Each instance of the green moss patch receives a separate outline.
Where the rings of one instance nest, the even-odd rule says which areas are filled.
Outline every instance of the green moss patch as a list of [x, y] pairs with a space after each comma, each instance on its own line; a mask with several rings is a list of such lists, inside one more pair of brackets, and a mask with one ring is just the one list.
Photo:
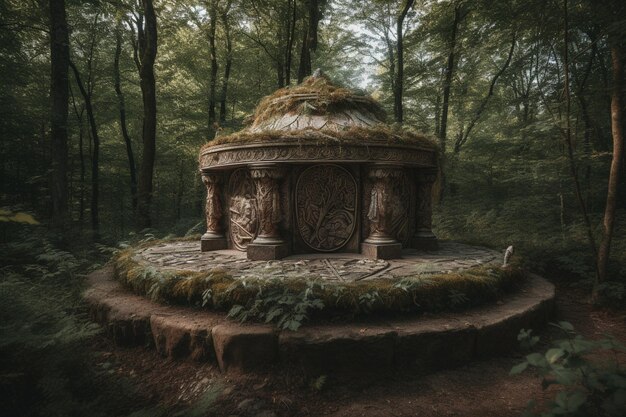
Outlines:
[[268, 322], [277, 322], [281, 327], [295, 328], [308, 319], [341, 315], [351, 316], [370, 313], [391, 313], [406, 312], [419, 313], [457, 310], [495, 301], [524, 281], [526, 273], [517, 266], [500, 267], [488, 266], [479, 266], [450, 273], [416, 275], [397, 280], [384, 279], [350, 282], [329, 282], [322, 279], [308, 280], [271, 274], [264, 278], [234, 279], [221, 269], [217, 268], [201, 272], [185, 270], [169, 270], [155, 267], [141, 261], [136, 253], [138, 248], [129, 248], [118, 254], [113, 261], [116, 277], [122, 283], [137, 293], [145, 295], [156, 301], [229, 311], [231, 316], [243, 320], [262, 320]]

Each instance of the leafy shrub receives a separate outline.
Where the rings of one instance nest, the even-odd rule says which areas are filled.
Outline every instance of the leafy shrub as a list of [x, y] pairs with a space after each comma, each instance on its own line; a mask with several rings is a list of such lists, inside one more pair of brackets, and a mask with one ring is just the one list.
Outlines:
[[[560, 415], [573, 416], [623, 416], [626, 411], [626, 368], [618, 362], [614, 354], [618, 351], [626, 352], [626, 347], [610, 337], [598, 340], [589, 340], [576, 333], [572, 325], [567, 322], [560, 322], [556, 325], [566, 337], [555, 341], [545, 353], [532, 353], [526, 356], [525, 360], [511, 369], [511, 375], [519, 374], [529, 367], [535, 368], [542, 377], [542, 389], [556, 384], [559, 388], [552, 400], [545, 404], [546, 411], [540, 413], [536, 410], [538, 405], [534, 400], [530, 401], [524, 415], [528, 416], [539, 415], [547, 417]], [[540, 340], [529, 331], [522, 330], [518, 337], [523, 347], [534, 347]]]

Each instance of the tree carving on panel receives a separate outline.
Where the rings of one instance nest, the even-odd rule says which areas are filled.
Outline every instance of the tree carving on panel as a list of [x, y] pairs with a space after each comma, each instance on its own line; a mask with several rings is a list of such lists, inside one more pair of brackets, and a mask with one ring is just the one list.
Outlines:
[[296, 187], [296, 217], [298, 229], [303, 241], [314, 250], [323, 251], [332, 251], [340, 249], [348, 242], [354, 232], [356, 223], [357, 185], [352, 175], [345, 169], [337, 165], [323, 164], [308, 168], [301, 174]]
[[231, 175], [229, 183], [229, 193], [230, 197], [229, 206], [229, 219], [230, 224], [229, 231], [231, 241], [235, 247], [240, 250], [245, 251], [249, 243], [257, 236], [258, 230], [256, 195], [255, 187], [251, 177], [247, 169], [238, 169]]

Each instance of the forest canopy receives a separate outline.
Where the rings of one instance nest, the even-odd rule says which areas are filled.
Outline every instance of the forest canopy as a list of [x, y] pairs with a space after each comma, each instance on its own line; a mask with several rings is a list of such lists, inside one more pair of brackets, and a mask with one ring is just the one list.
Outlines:
[[441, 237], [491, 243], [501, 248], [513, 243], [531, 252], [549, 254], [536, 262], [570, 270], [584, 276], [624, 276], [624, 233], [619, 214], [625, 211], [626, 187], [617, 185], [624, 170], [621, 139], [623, 103], [624, 6], [618, 1], [442, 1], [266, 0], [0, 1], [1, 150], [0, 183], [1, 207], [16, 213], [28, 213], [66, 238], [73, 234], [111, 243], [143, 229], [178, 234], [202, 228], [203, 191], [197, 170], [197, 151], [207, 142], [240, 130], [261, 99], [278, 89], [296, 85], [319, 67], [337, 84], [372, 96], [386, 109], [389, 121], [437, 139], [444, 167], [438, 185], [435, 228]]

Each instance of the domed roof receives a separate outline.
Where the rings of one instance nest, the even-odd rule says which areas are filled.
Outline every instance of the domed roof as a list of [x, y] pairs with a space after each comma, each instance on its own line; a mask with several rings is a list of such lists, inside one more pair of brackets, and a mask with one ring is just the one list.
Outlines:
[[433, 152], [437, 152], [437, 145], [430, 137], [396, 125], [390, 126], [385, 123], [386, 115], [382, 107], [372, 98], [335, 85], [319, 69], [314, 74], [306, 79], [299, 85], [282, 88], [261, 100], [250, 120], [247, 127], [235, 133], [217, 137], [204, 145], [200, 151], [201, 156], [221, 146], [245, 146], [254, 144], [305, 143], [320, 145], [344, 145], [391, 144], [412, 146]]
[[288, 131], [309, 129], [339, 131], [345, 130], [355, 127], [373, 127], [385, 122], [386, 115], [380, 105], [369, 96], [359, 95], [349, 90], [335, 85], [318, 69], [315, 73], [296, 86], [283, 88], [264, 98], [257, 107], [251, 125], [247, 130], [251, 133], [270, 131]]

